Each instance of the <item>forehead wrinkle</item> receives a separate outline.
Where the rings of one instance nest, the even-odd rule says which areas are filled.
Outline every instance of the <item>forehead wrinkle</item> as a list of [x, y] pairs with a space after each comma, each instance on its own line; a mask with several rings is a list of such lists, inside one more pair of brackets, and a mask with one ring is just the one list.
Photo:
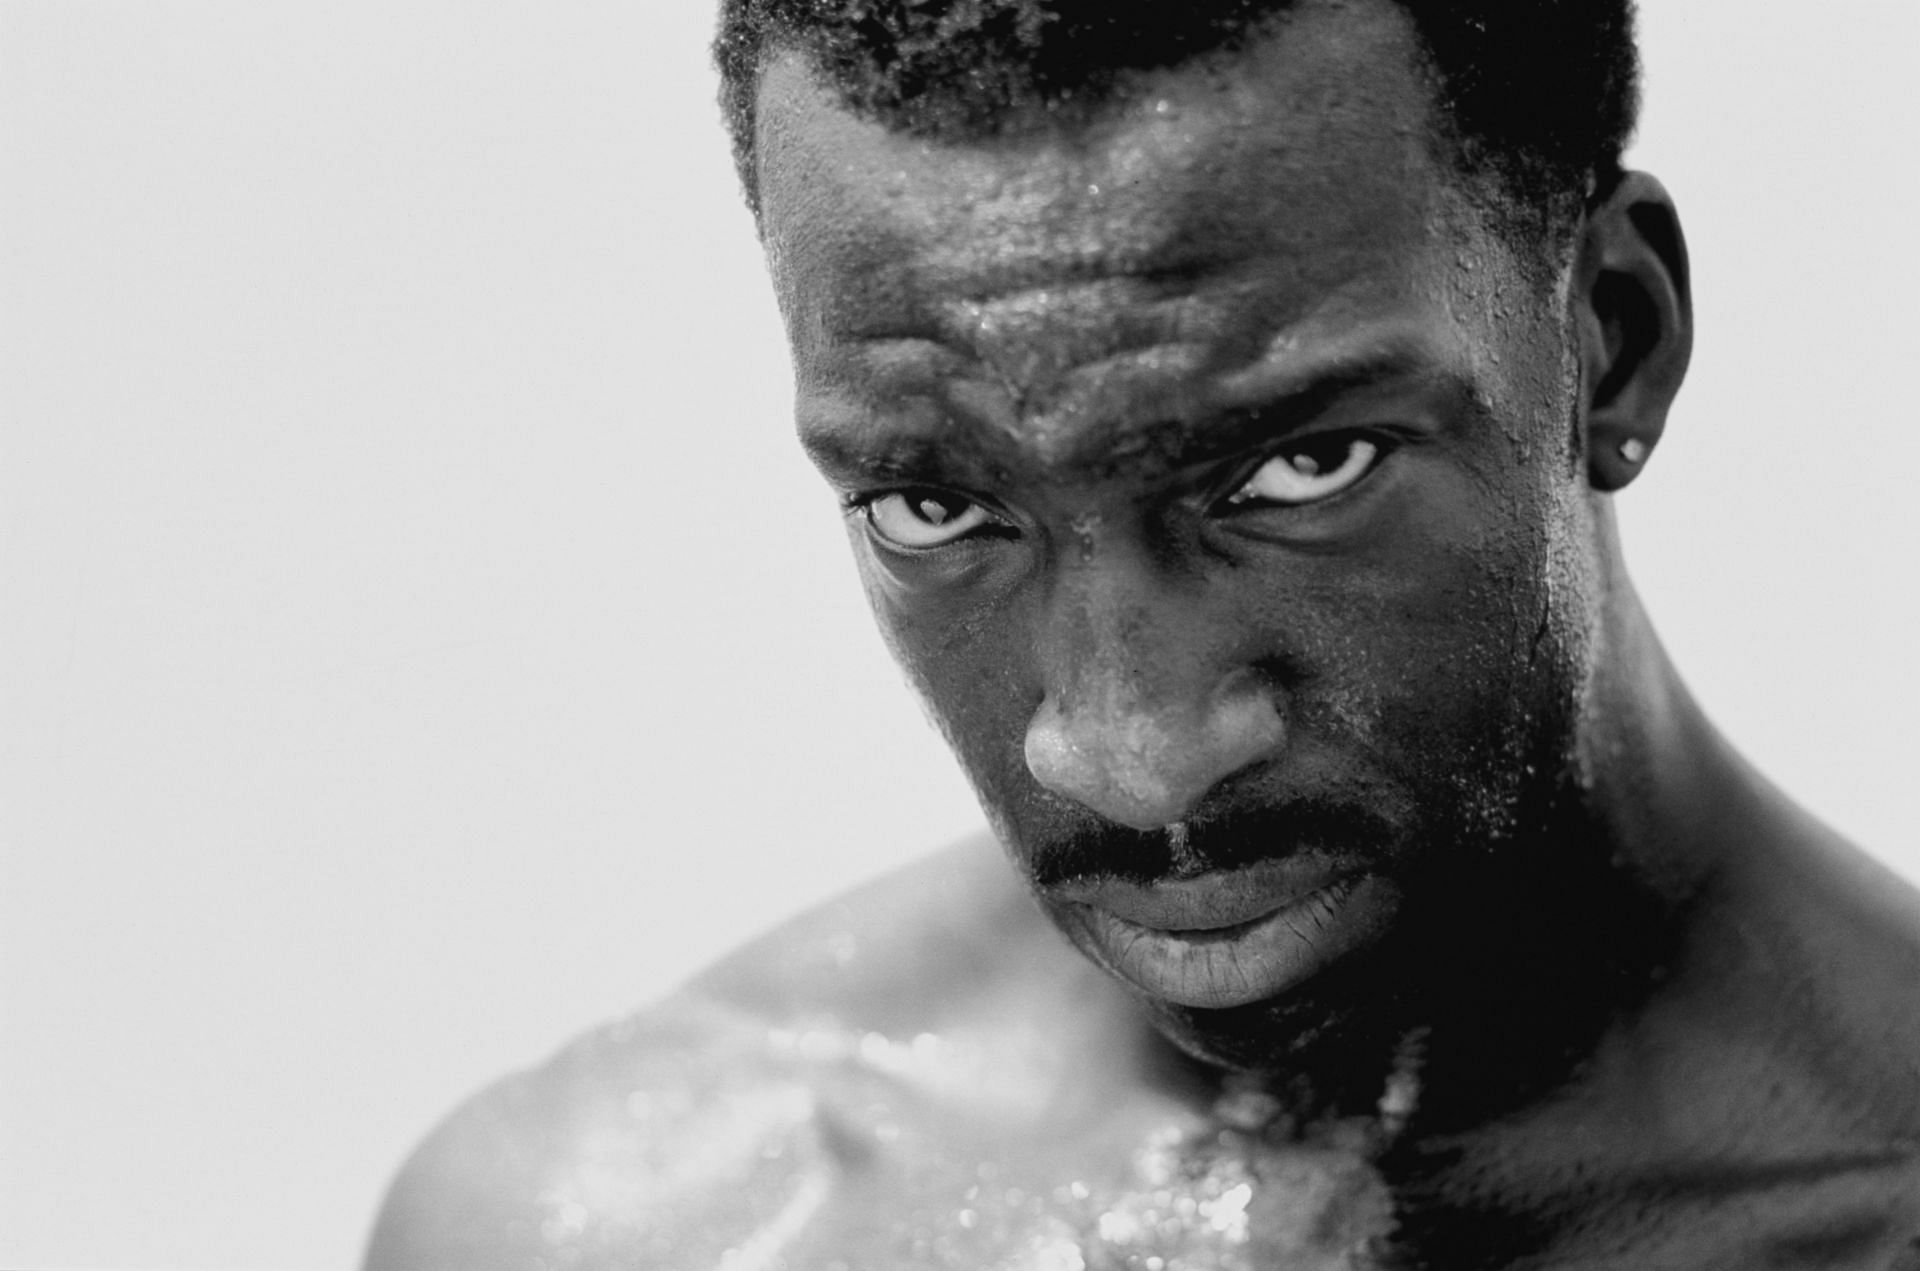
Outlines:
[[[826, 389], [875, 425], [859, 434], [879, 449], [915, 453], [915, 463], [940, 457], [1024, 473], [1030, 478], [1062, 487], [1110, 477], [1124, 470], [1177, 467], [1202, 454], [1218, 457], [1203, 436], [1215, 422], [1284, 402], [1283, 414], [1326, 405], [1333, 395], [1452, 366], [1459, 352], [1398, 304], [1405, 296], [1344, 293], [1326, 297], [1317, 311], [1281, 323], [1231, 302], [1203, 307], [1204, 323], [1234, 332], [1232, 341], [1209, 329], [1191, 338], [1160, 339], [1068, 367], [1044, 389], [1018, 398], [1006, 378], [950, 343], [919, 339], [877, 338], [840, 346], [841, 356], [815, 363], [841, 367], [832, 377], [807, 377], [808, 386]], [[1174, 331], [1162, 322], [1150, 334]]]
[[1110, 475], [1120, 460], [1155, 449], [1136, 440], [1154, 427], [1172, 423], [1183, 427], [1205, 411], [1205, 394], [1195, 389], [1196, 379], [1212, 355], [1204, 345], [1163, 343], [1072, 369], [1041, 403], [1026, 402], [1025, 408], [996, 411], [976, 421], [996, 432], [1022, 466], [1053, 482], [1071, 482], [1087, 476]]
[[[1322, 296], [1307, 312], [1272, 307], [1271, 299], [1228, 282], [1160, 307], [1136, 334], [1146, 337], [1130, 347], [1115, 347], [1111, 337], [1089, 351], [1089, 333], [1072, 329], [1078, 316], [1071, 303], [1054, 312], [1016, 311], [1000, 333], [977, 321], [974, 342], [984, 344], [982, 332], [1007, 336], [1012, 354], [985, 347], [980, 361], [995, 366], [997, 394], [981, 376], [955, 377], [942, 384], [941, 399], [954, 406], [959, 384], [971, 400], [988, 408], [958, 412], [1005, 435], [1026, 462], [1056, 480], [1074, 479], [1077, 472], [1112, 473], [1123, 459], [1167, 452], [1167, 438], [1184, 437], [1210, 418], [1257, 404], [1260, 397], [1295, 398], [1401, 374], [1410, 367], [1443, 360], [1414, 315], [1433, 312], [1397, 286], [1385, 288], [1365, 279]], [[1057, 345], [1090, 355], [1072, 364], [1044, 363], [1056, 341], [1045, 338], [1055, 325], [1065, 326]]]
[[1106, 277], [1064, 284], [1052, 283], [986, 298], [967, 296], [947, 301], [938, 308], [937, 326], [943, 338], [987, 370], [1002, 386], [1018, 412], [1045, 410], [1069, 378], [1097, 373], [1101, 365], [1180, 341], [1196, 299], [1190, 296], [1166, 296], [1166, 289], [1132, 277]]
[[[1214, 350], [1202, 344], [1156, 346], [1080, 369], [1052, 412], [1015, 412], [1001, 387], [977, 375], [937, 373], [900, 392], [876, 391], [872, 381], [804, 394], [799, 412], [804, 446], [836, 474], [871, 481], [914, 480], [998, 489], [1009, 479], [1061, 489], [1082, 488], [1119, 477], [1155, 479], [1266, 443], [1350, 394], [1412, 390], [1470, 392], [1469, 356], [1458, 342], [1402, 315], [1378, 315], [1336, 335], [1298, 327], [1273, 333], [1254, 356], [1222, 365], [1213, 361]], [[953, 366], [952, 355], [932, 350], [940, 365]]]

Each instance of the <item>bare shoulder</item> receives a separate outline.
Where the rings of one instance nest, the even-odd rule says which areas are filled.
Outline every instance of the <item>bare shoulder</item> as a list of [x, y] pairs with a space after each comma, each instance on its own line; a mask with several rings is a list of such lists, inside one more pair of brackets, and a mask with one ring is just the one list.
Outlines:
[[1771, 962], [1791, 968], [1792, 981], [1778, 985], [1768, 1007], [1771, 1018], [1791, 1024], [1807, 1046], [1822, 1052], [1802, 1055], [1807, 1064], [1869, 1101], [1868, 1123], [1897, 1128], [1909, 1142], [1920, 1136], [1920, 938], [1920, 890], [1880, 861], [1802, 812], [1804, 851], [1789, 881], [1800, 906], [1779, 924], [1768, 951]]
[[[701, 1135], [699, 1121], [722, 1091], [703, 1074], [740, 1072], [753, 1051], [745, 1042], [745, 1023], [681, 997], [576, 1040], [539, 1068], [505, 1077], [458, 1107], [407, 1160], [389, 1191], [368, 1245], [366, 1267], [429, 1271], [438, 1268], [530, 1270], [549, 1266], [550, 1254], [567, 1238], [583, 1185], [598, 1177], [617, 1177], [623, 1187], [662, 1173], [650, 1153], [668, 1157]], [[654, 1098], [673, 1100], [677, 1115], [647, 1134]]]
[[767, 1019], [828, 1015], [884, 1033], [931, 1029], [959, 1015], [977, 1012], [991, 999], [1014, 993], [1028, 997], [1075, 990], [1087, 977], [1086, 963], [1064, 943], [1028, 896], [996, 842], [983, 835], [917, 861], [805, 913], [738, 950], [694, 980], [690, 988], [707, 998]]
[[[921, 861], [804, 914], [738, 951], [657, 1006], [585, 1035], [538, 1069], [507, 1077], [458, 1108], [405, 1163], [378, 1218], [366, 1258], [369, 1269], [516, 1268], [713, 1264], [752, 1233], [779, 1230], [783, 1215], [878, 1131], [864, 1120], [937, 1036], [991, 1018], [996, 1037], [1045, 1038], [1053, 1056], [1022, 1050], [1011, 1060], [1025, 1076], [1073, 1067], [1062, 1049], [1099, 1044], [1090, 1038], [1020, 1027], [1087, 996], [1090, 972], [1024, 897], [992, 842], [973, 842]], [[1025, 1086], [1001, 1071], [993, 1083], [1002, 1100]]]

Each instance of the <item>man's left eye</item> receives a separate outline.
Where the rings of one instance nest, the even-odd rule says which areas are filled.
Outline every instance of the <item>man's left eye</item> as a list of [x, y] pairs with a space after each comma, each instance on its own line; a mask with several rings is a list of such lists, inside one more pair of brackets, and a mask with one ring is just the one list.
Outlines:
[[958, 496], [935, 490], [916, 489], [883, 494], [865, 503], [862, 510], [878, 537], [896, 546], [911, 549], [928, 549], [951, 543], [981, 528], [998, 522], [994, 516], [978, 504]]
[[1344, 433], [1304, 439], [1291, 445], [1264, 463], [1225, 503], [1231, 508], [1256, 503], [1285, 506], [1309, 504], [1332, 497], [1357, 483], [1375, 467], [1384, 452], [1380, 443], [1364, 436]]

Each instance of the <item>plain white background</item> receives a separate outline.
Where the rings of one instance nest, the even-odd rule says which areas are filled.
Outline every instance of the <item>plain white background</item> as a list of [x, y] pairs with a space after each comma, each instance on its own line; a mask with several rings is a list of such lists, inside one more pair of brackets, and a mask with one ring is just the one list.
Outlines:
[[[705, 3], [405, 3], [370, 5], [8, 3], [0, 8], [0, 1209], [0, 1265], [342, 1268], [355, 1260], [378, 1195], [405, 1150], [461, 1096], [650, 996], [777, 916], [966, 831], [978, 814], [868, 627], [831, 502], [790, 443], [783, 345], [712, 104]], [[1912, 383], [1916, 124], [1909, 78], [1920, 14], [1909, 1], [1648, 0], [1646, 124], [1635, 157], [1674, 189], [1695, 247], [1699, 334], [1693, 381], [1646, 479], [1621, 498], [1631, 562], [1674, 651], [1706, 705], [1766, 771], [1910, 875], [1920, 873], [1912, 800], [1916, 510]]]

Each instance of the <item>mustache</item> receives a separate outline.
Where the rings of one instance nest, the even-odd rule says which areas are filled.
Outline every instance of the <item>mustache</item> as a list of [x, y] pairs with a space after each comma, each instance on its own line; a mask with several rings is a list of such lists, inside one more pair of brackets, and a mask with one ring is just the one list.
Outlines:
[[1178, 823], [1185, 828], [1185, 844], [1176, 846], [1175, 832], [1167, 828], [1144, 831], [1099, 820], [1087, 820], [1029, 851], [1029, 868], [1035, 883], [1044, 888], [1091, 878], [1112, 878], [1144, 885], [1214, 871], [1228, 871], [1310, 850], [1340, 855], [1379, 857], [1402, 837], [1393, 820], [1371, 808], [1324, 798], [1302, 797], [1278, 803], [1197, 816]]

